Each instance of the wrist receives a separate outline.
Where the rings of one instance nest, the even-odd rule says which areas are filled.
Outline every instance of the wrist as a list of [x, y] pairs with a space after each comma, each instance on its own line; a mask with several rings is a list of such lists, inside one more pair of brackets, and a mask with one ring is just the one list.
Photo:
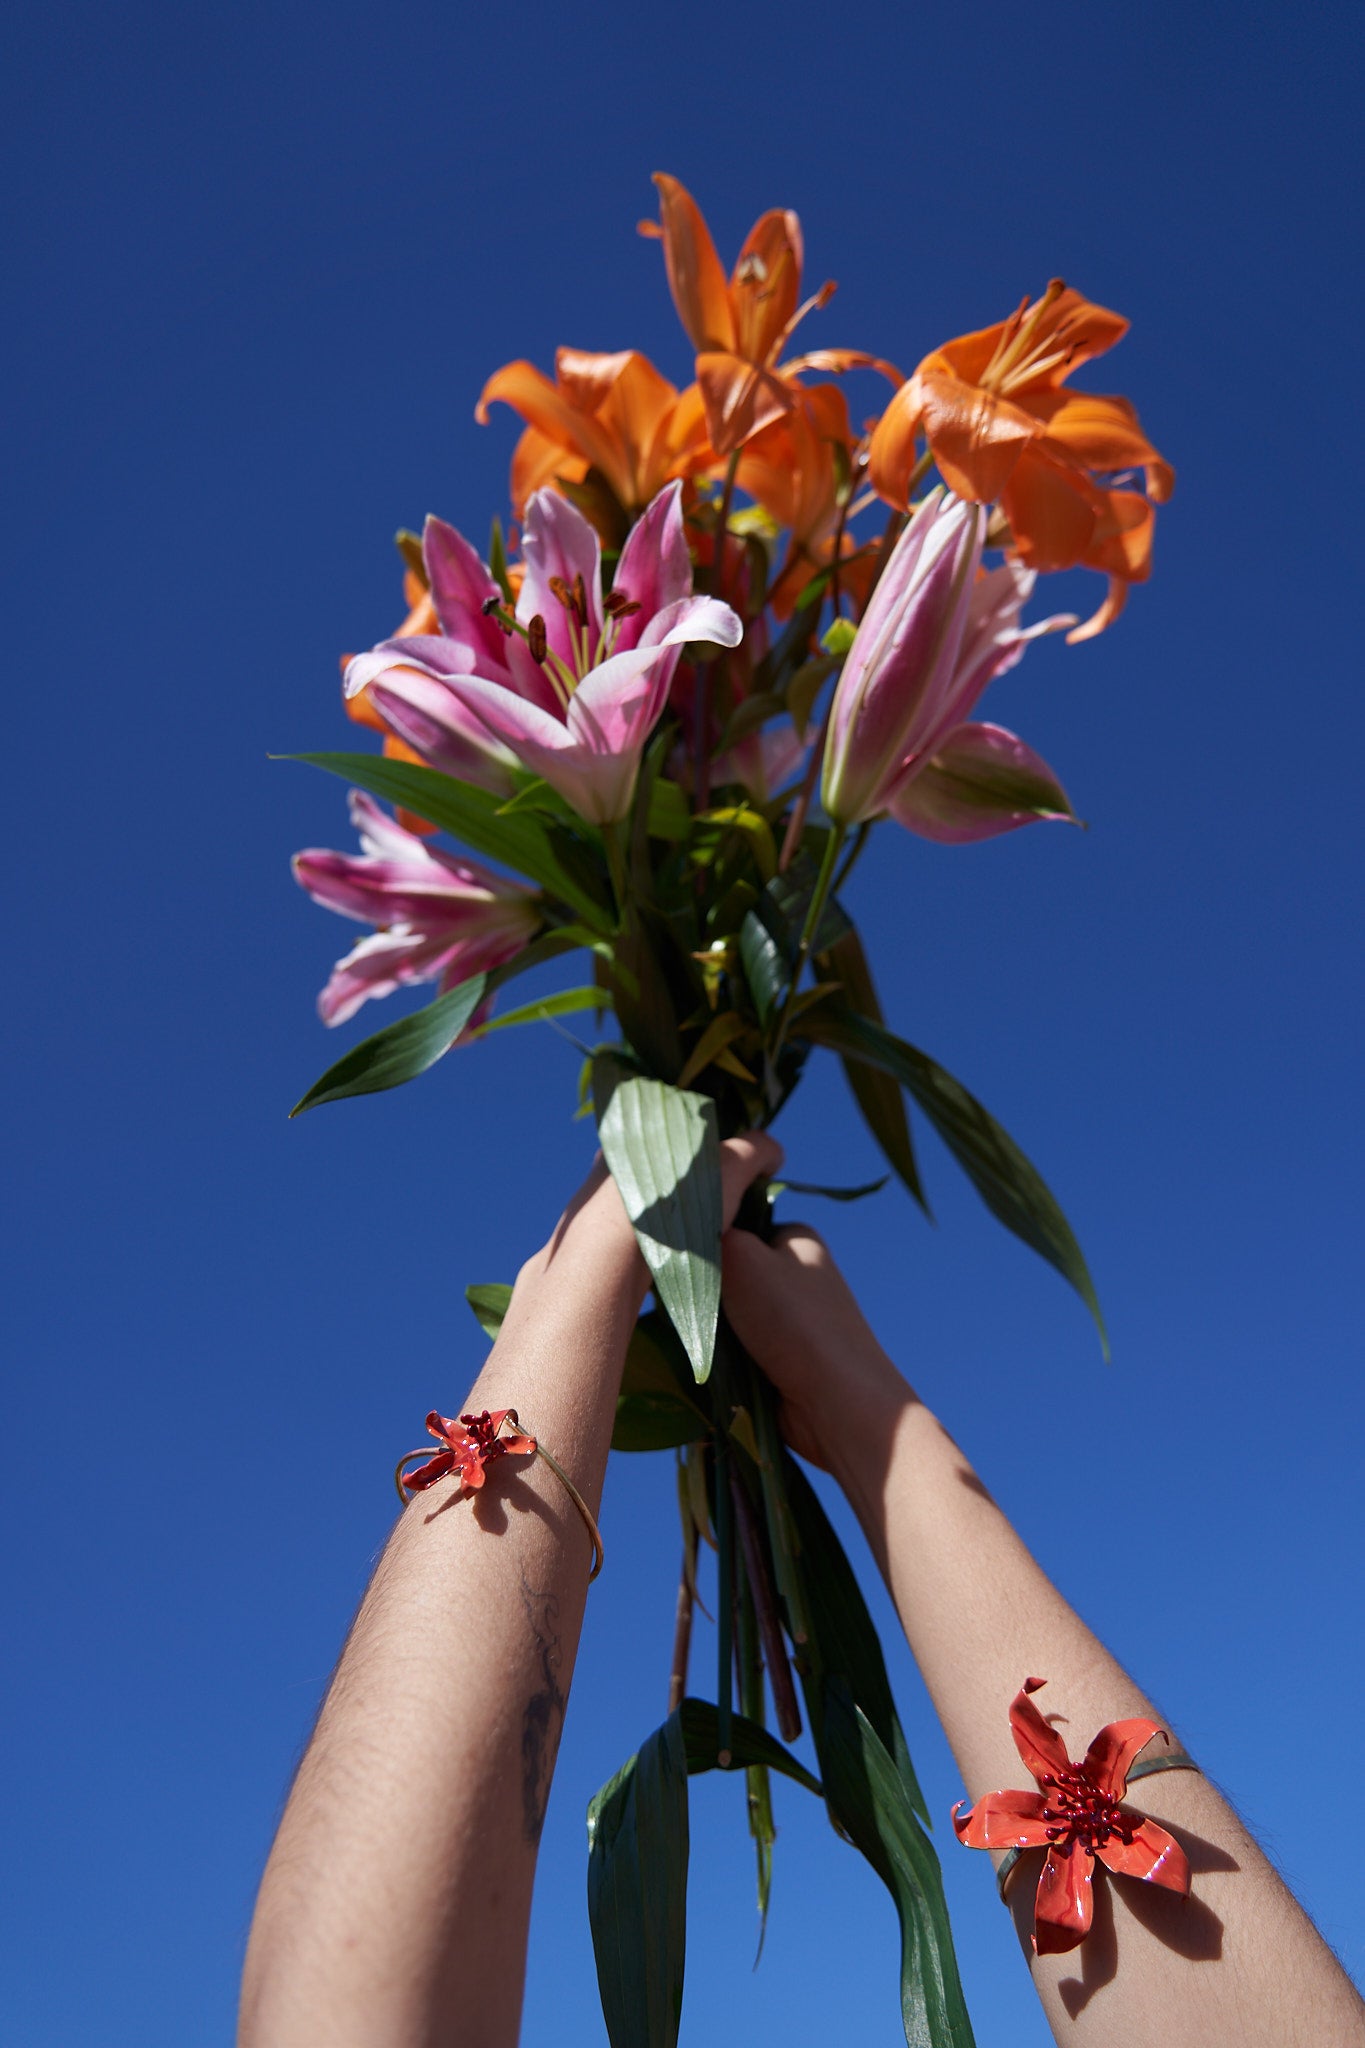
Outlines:
[[919, 1398], [888, 1357], [878, 1348], [875, 1358], [868, 1358], [866, 1371], [859, 1374], [857, 1389], [846, 1392], [826, 1424], [823, 1440], [827, 1446], [829, 1468], [859, 1514], [880, 1494], [896, 1436], [907, 1412], [920, 1406]]

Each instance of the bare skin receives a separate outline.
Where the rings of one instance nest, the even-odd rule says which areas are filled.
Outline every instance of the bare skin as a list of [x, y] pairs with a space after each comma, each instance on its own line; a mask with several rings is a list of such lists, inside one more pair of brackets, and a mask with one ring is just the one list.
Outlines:
[[[545, 1464], [507, 1458], [493, 1467], [483, 1493], [472, 1503], [449, 1478], [414, 1499], [402, 1513], [354, 1624], [290, 1798], [262, 1882], [247, 1953], [238, 2033], [245, 2048], [420, 2048], [457, 2039], [493, 2048], [517, 2042], [535, 1858], [580, 1635], [592, 1550], [581, 1519]], [[627, 1340], [649, 1281], [614, 1185], [596, 1168], [543, 1249], [523, 1267], [498, 1342], [459, 1412], [515, 1406], [525, 1427], [544, 1441], [597, 1513]], [[727, 1221], [751, 1179], [781, 1163], [778, 1145], [758, 1134], [722, 1148]]]
[[[1035, 1701], [1078, 1759], [1102, 1724], [1134, 1716], [1162, 1717], [1046, 1578], [945, 1429], [923, 1405], [876, 1340], [826, 1248], [814, 1233], [800, 1226], [781, 1232], [772, 1248], [739, 1231], [725, 1240], [724, 1305], [735, 1332], [783, 1393], [783, 1431], [794, 1450], [831, 1470], [854, 1507], [884, 1577], [972, 1799], [1004, 1787], [1033, 1787], [1008, 1731], [1007, 1706], [1027, 1674], [1049, 1680]], [[1134, 1880], [1097, 1877], [1095, 1926], [1081, 1948], [1060, 1956], [1034, 1957], [1029, 1940], [1041, 1851], [1028, 1852], [1009, 1880], [1008, 1898], [1037, 1991], [1058, 2043], [1077, 2048], [1360, 2048], [1365, 2042], [1365, 2007], [1340, 1966], [1230, 1808], [1205, 1777], [1173, 1770], [1135, 1784], [1132, 1803], [1177, 1834], [1189, 1856], [1193, 1882], [1188, 1901]]]

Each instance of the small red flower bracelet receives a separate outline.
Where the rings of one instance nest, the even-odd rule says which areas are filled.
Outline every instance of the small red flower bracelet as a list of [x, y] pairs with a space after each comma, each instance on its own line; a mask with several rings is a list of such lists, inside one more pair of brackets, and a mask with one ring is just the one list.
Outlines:
[[1184, 1850], [1164, 1828], [1122, 1803], [1129, 1779], [1167, 1768], [1197, 1768], [1182, 1751], [1172, 1750], [1139, 1764], [1138, 1754], [1158, 1734], [1170, 1739], [1156, 1722], [1141, 1717], [1108, 1724], [1098, 1732], [1081, 1763], [1072, 1764], [1063, 1741], [1028, 1697], [1046, 1682], [1030, 1676], [1009, 1707], [1015, 1744], [1040, 1789], [1035, 1792], [1007, 1790], [985, 1795], [964, 1813], [962, 1801], [951, 1812], [956, 1836], [965, 1846], [1009, 1851], [998, 1873], [1001, 1888], [1023, 1849], [1042, 1846], [1048, 1851], [1036, 1892], [1033, 1948], [1039, 1955], [1065, 1952], [1079, 1945], [1091, 1928], [1093, 1912], [1093, 1874], [1096, 1858], [1112, 1872], [1149, 1881], [1186, 1897], [1191, 1882]]
[[[567, 1492], [584, 1523], [593, 1547], [594, 1558], [589, 1583], [600, 1573], [605, 1555], [599, 1529], [583, 1498], [552, 1454], [532, 1435], [522, 1430], [516, 1409], [463, 1414], [457, 1421], [431, 1410], [426, 1419], [427, 1431], [444, 1446], [432, 1456], [419, 1449], [405, 1453], [395, 1468], [395, 1481], [400, 1498], [404, 1503], [451, 1472], [458, 1472], [465, 1493], [478, 1491], [484, 1486], [487, 1466], [506, 1455], [523, 1455], [543, 1458]], [[426, 1462], [407, 1473], [404, 1469], [413, 1459], [425, 1457]]]

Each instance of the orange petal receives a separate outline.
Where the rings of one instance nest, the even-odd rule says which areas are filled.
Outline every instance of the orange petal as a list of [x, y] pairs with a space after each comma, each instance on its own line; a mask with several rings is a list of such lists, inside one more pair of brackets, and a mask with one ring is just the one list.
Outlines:
[[591, 466], [587, 459], [565, 447], [563, 443], [540, 432], [536, 427], [527, 426], [518, 442], [511, 463], [510, 494], [515, 517], [522, 518], [527, 501], [534, 491], [555, 484], [561, 477], [573, 482], [581, 481]]
[[1109, 350], [1127, 334], [1130, 324], [1127, 318], [1086, 299], [1074, 289], [1065, 288], [1053, 303], [1040, 326], [1040, 335], [1067, 349], [1067, 360], [1064, 366], [1046, 373], [1048, 383], [1055, 383], [1085, 362]]
[[1060, 570], [1078, 564], [1085, 555], [1095, 533], [1101, 495], [1083, 474], [1052, 461], [1034, 449], [1020, 459], [1001, 498], [1012, 529], [1016, 551], [1027, 566], [1040, 571]]
[[500, 401], [508, 404], [528, 423], [549, 438], [585, 457], [589, 463], [607, 469], [611, 460], [611, 441], [590, 413], [576, 408], [553, 382], [528, 361], [519, 360], [503, 366], [488, 379], [475, 408], [475, 418], [486, 424], [489, 404]]
[[[404, 590], [410, 601], [411, 609], [392, 637], [408, 637], [439, 633], [439, 625], [434, 602], [428, 590], [420, 584], [411, 571], [404, 577]], [[416, 584], [415, 594], [411, 587]]]
[[728, 353], [710, 352], [698, 355], [696, 365], [710, 442], [718, 456], [728, 456], [769, 423], [791, 410], [799, 387], [791, 387], [779, 376]]
[[803, 244], [798, 216], [789, 210], [774, 209], [761, 216], [751, 229], [738, 257], [729, 288], [729, 301], [735, 325], [735, 351], [753, 363], [766, 364], [786, 330], [797, 308], [803, 257]]
[[[351, 697], [343, 697], [343, 706], [346, 714], [353, 722], [381, 733], [388, 733], [388, 726], [370, 700], [368, 689], [363, 689]], [[349, 658], [343, 657], [342, 663], [343, 675]]]
[[893, 363], [860, 350], [841, 348], [827, 348], [810, 351], [798, 358], [790, 360], [783, 365], [784, 374], [794, 375], [801, 371], [810, 370], [827, 374], [841, 374], [860, 368], [874, 369], [887, 378], [894, 388], [900, 388], [906, 381], [904, 375]]
[[656, 173], [653, 180], [659, 191], [664, 252], [670, 287], [679, 315], [696, 351], [734, 350], [737, 339], [724, 272], [699, 207], [679, 181], [667, 174]]
[[1174, 473], [1141, 431], [1135, 410], [1124, 398], [1069, 392], [1060, 394], [1051, 402], [1045, 441], [1058, 444], [1061, 452], [1091, 470], [1109, 472], [1140, 467], [1145, 471], [1147, 490], [1156, 503], [1165, 503], [1174, 488]]
[[908, 508], [909, 481], [916, 463], [916, 440], [922, 424], [923, 408], [923, 387], [917, 375], [895, 393], [872, 433], [869, 445], [869, 483], [883, 500], [903, 510]]
[[959, 496], [978, 503], [998, 499], [1027, 446], [1040, 433], [1036, 421], [1024, 410], [957, 377], [933, 371], [917, 374], [913, 381], [920, 386], [923, 427], [942, 477]]
[[660, 420], [646, 459], [644, 494], [648, 503], [667, 482], [677, 477], [690, 477], [715, 466], [717, 459], [709, 441], [701, 388], [695, 382], [683, 390]]
[[617, 450], [616, 466], [606, 472], [624, 506], [631, 511], [640, 511], [655, 493], [649, 487], [645, 469], [660, 426], [677, 401], [677, 391], [643, 355], [628, 351], [619, 373], [602, 400], [598, 417], [611, 435]]
[[[646, 361], [634, 351], [596, 352], [561, 347], [556, 350], [556, 384], [560, 392], [576, 409], [592, 412], [599, 411], [632, 360]], [[654, 372], [660, 383], [665, 381]]]
[[1066, 637], [1066, 644], [1074, 645], [1095, 637], [1107, 629], [1121, 614], [1126, 604], [1130, 586], [1124, 578], [1110, 577], [1104, 601], [1092, 616], [1069, 632]]
[[793, 410], [752, 437], [745, 445], [737, 476], [738, 484], [772, 515], [779, 525], [791, 528], [796, 546], [804, 547], [830, 529], [838, 518], [836, 448], [850, 449], [853, 438], [845, 397], [836, 385], [801, 388]]
[[[1038, 301], [1021, 306], [1010, 319], [948, 341], [919, 367], [923, 369], [944, 365], [965, 381], [977, 383], [1024, 325], [1030, 326], [1025, 356], [1018, 364], [1010, 395], [1029, 406], [1036, 395], [1052, 390], [1074, 369], [1113, 346], [1128, 331], [1128, 320], [1085, 299], [1080, 293], [1063, 286], [1045, 306]], [[1027, 360], [1038, 363], [1036, 374], [1028, 375]]]
[[1096, 493], [1096, 522], [1091, 541], [1082, 558], [1085, 565], [1132, 582], [1145, 581], [1150, 574], [1155, 521], [1155, 509], [1140, 493], [1123, 490], [1105, 490]]

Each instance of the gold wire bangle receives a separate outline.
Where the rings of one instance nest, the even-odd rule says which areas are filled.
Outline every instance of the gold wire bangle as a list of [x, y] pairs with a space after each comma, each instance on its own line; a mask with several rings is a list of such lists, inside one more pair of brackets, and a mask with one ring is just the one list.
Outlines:
[[594, 1551], [594, 1560], [589, 1576], [589, 1584], [600, 1574], [604, 1560], [604, 1548], [597, 1523], [581, 1494], [555, 1457], [537, 1440], [537, 1455], [544, 1458], [558, 1479], [576, 1508], [588, 1533]]

